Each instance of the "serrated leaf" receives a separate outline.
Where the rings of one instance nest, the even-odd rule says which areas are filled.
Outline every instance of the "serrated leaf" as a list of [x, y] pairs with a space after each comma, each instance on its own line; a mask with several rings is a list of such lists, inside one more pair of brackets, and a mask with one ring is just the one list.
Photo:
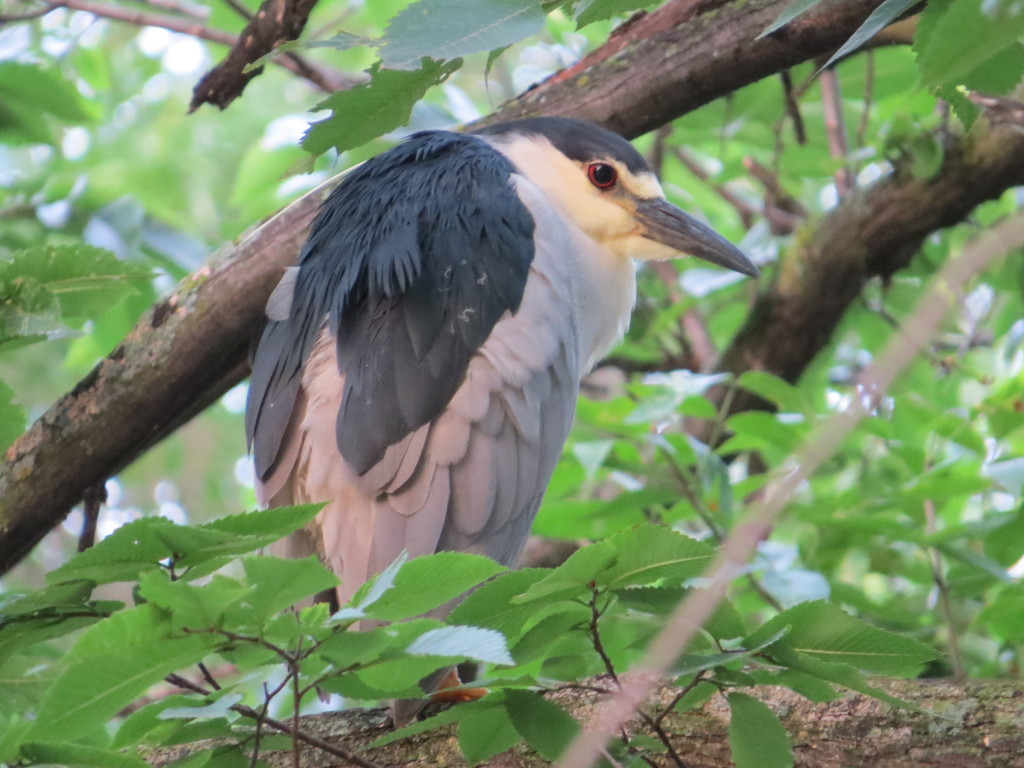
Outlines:
[[521, 739], [505, 709], [501, 707], [496, 707], [460, 720], [457, 730], [457, 737], [464, 756], [469, 765], [476, 765], [515, 746]]
[[450, 60], [475, 52], [488, 51], [512, 44], [539, 32], [545, 22], [545, 14], [539, 0], [419, 0], [407, 6], [392, 19], [384, 35], [380, 58], [386, 66], [401, 69], [417, 68], [424, 57], [440, 60]]
[[570, 596], [588, 589], [588, 584], [595, 581], [615, 560], [617, 555], [614, 547], [607, 540], [583, 547], [572, 554], [564, 563], [553, 570], [544, 578], [530, 586], [523, 594], [513, 600], [520, 603], [558, 596]]
[[441, 552], [436, 554], [413, 559], [404, 565], [396, 575], [393, 588], [384, 593], [377, 601], [367, 608], [367, 615], [377, 619], [396, 620], [421, 615], [456, 598], [505, 569], [494, 561], [480, 555], [452, 552]]
[[86, 630], [68, 655], [67, 664], [40, 703], [37, 718], [26, 738], [35, 740], [73, 739], [88, 733], [100, 732], [110, 718], [170, 673], [201, 660], [218, 643], [214, 637], [203, 635], [168, 637], [169, 622], [155, 607], [145, 605], [120, 612]]
[[675, 707], [675, 711], [684, 712], [702, 705], [707, 701], [715, 694], [719, 692], [718, 686], [706, 681], [700, 681], [677, 701]]
[[763, 768], [768, 765], [774, 768], [791, 768], [794, 762], [791, 742], [782, 725], [772, 710], [759, 700], [742, 693], [734, 692], [726, 696], [730, 706], [730, 719], [728, 736], [731, 752], [736, 768]]
[[410, 71], [379, 69], [372, 71], [370, 82], [345, 91], [336, 92], [316, 106], [317, 110], [333, 110], [331, 118], [311, 124], [302, 142], [303, 147], [312, 154], [318, 155], [333, 147], [340, 152], [357, 147], [408, 122], [412, 108], [430, 88], [442, 82], [462, 65], [460, 61], [438, 62], [427, 60], [420, 69]]
[[493, 628], [510, 638], [518, 636], [530, 625], [530, 620], [536, 617], [536, 606], [512, 602], [513, 598], [529, 589], [532, 585], [547, 577], [551, 571], [534, 568], [507, 572], [485, 583], [475, 590], [452, 611], [448, 619], [452, 622]]
[[547, 760], [557, 760], [579, 731], [579, 724], [561, 708], [535, 693], [529, 691], [510, 689], [505, 692], [507, 713], [517, 731], [537, 753]]
[[615, 565], [597, 578], [598, 583], [611, 589], [649, 584], [662, 578], [673, 584], [679, 584], [704, 572], [715, 556], [715, 550], [708, 545], [661, 526], [641, 525], [616, 535], [605, 541], [614, 548], [616, 555]]
[[609, 19], [613, 17], [627, 14], [650, 7], [656, 4], [657, 0], [591, 0], [582, 4], [577, 8], [575, 19], [579, 29], [592, 23]]
[[369, 745], [372, 750], [405, 739], [411, 736], [482, 714], [493, 713], [496, 708], [502, 708], [504, 703], [504, 693], [500, 692], [490, 694], [483, 699], [465, 703], [443, 711], [424, 720], [413, 723], [380, 736]]
[[784, 611], [764, 624], [743, 642], [746, 647], [755, 647], [782, 630], [789, 628], [782, 642], [800, 653], [831, 663], [839, 663], [882, 674], [900, 672], [934, 659], [937, 655], [932, 649], [916, 640], [873, 627], [851, 616], [832, 604], [820, 600], [800, 604]]
[[71, 767], [94, 768], [148, 768], [149, 764], [134, 755], [98, 747], [52, 741], [47, 743], [29, 743], [22, 746], [22, 754], [31, 761]]
[[389, 590], [394, 586], [394, 582], [401, 568], [408, 559], [408, 552], [403, 550], [393, 562], [373, 578], [358, 589], [349, 604], [339, 609], [332, 617], [332, 621], [345, 621], [364, 617], [368, 608], [374, 604]]
[[266, 537], [275, 540], [304, 527], [309, 524], [324, 505], [323, 503], [318, 503], [254, 511], [221, 517], [200, 526], [201, 528], [227, 532], [245, 536]]
[[82, 579], [89, 579], [99, 583], [136, 580], [142, 572], [160, 567], [159, 563], [171, 554], [154, 529], [173, 527], [174, 523], [164, 518], [154, 517], [132, 521], [122, 526], [87, 550], [77, 554], [63, 565], [47, 573], [47, 582], [54, 583]]
[[407, 653], [413, 655], [426, 655], [458, 659], [464, 658], [481, 662], [512, 666], [514, 662], [508, 650], [504, 636], [493, 630], [476, 627], [455, 625], [428, 631], [414, 640], [406, 649]]
[[57, 300], [61, 318], [87, 318], [100, 315], [125, 296], [136, 291], [136, 284], [151, 279], [152, 271], [141, 264], [122, 260], [107, 250], [83, 244], [53, 246], [39, 246], [15, 253], [10, 260], [0, 262], [0, 303], [6, 303], [14, 285], [31, 283], [45, 290]]
[[[1024, 32], [1024, 15], [1019, 8], [1009, 3], [952, 2], [927, 5], [924, 12], [927, 34], [915, 42], [922, 81], [931, 88], [962, 84], [972, 88], [985, 89], [984, 85], [971, 82], [971, 73], [978, 69], [988, 60], [1010, 46], [1015, 46]], [[1014, 83], [1018, 79], [1024, 63], [1018, 61], [1016, 65], [1017, 74]]]
[[138, 594], [143, 600], [170, 611], [176, 625], [195, 629], [220, 626], [225, 611], [251, 592], [251, 588], [232, 579], [217, 575], [209, 583], [198, 586], [180, 581], [172, 581], [164, 571], [151, 571], [141, 575], [138, 586]]
[[824, 661], [807, 654], [797, 652], [784, 642], [779, 642], [769, 648], [766, 652], [779, 664], [820, 678], [885, 702], [900, 708], [918, 712], [924, 711], [915, 705], [893, 696], [885, 691], [870, 685], [858, 670], [847, 664]]
[[243, 602], [263, 617], [267, 617], [321, 591], [334, 588], [339, 583], [337, 577], [328, 570], [316, 555], [301, 559], [283, 559], [270, 556], [255, 556], [244, 558], [242, 562], [250, 587], [248, 595]]

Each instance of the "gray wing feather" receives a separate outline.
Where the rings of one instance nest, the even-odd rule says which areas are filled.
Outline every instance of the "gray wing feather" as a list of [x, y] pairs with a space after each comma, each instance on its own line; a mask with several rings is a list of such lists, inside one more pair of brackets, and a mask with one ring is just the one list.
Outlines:
[[302, 378], [300, 405], [280, 454], [291, 459], [289, 467], [283, 459], [263, 484], [284, 487], [277, 473], [290, 476], [296, 502], [330, 500], [317, 519], [323, 555], [342, 580], [338, 599], [346, 602], [357, 587], [406, 550], [412, 557], [444, 549], [482, 553], [510, 565], [518, 558], [572, 422], [581, 369], [571, 270], [560, 234], [538, 230], [538, 245], [518, 312], [502, 317], [468, 365], [465, 378], [443, 411], [433, 420], [387, 448], [378, 462], [360, 475], [345, 462], [336, 446], [335, 422], [344, 389], [344, 378], [338, 371], [334, 338], [325, 327], [310, 357]]

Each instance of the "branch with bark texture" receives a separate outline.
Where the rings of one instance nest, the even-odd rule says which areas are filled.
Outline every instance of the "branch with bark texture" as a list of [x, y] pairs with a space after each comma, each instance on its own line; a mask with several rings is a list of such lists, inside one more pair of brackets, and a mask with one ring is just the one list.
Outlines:
[[[317, 0], [265, 0], [223, 60], [203, 76], [194, 89], [189, 111], [194, 111], [207, 102], [223, 109], [241, 95], [249, 81], [263, 72], [262, 66], [246, 71], [248, 66], [274, 50], [278, 45], [297, 39], [300, 35]], [[318, 73], [306, 64], [303, 76], [308, 78]]]
[[[803, 768], [835, 768], [870, 765], [874, 768], [925, 768], [929, 766], [1024, 766], [1024, 733], [1018, 725], [1024, 718], [1024, 696], [1019, 683], [1004, 681], [971, 681], [964, 683], [916, 680], [875, 680], [871, 683], [916, 706], [927, 713], [897, 709], [868, 696], [847, 692], [832, 702], [812, 703], [787, 688], [764, 686], [746, 690], [763, 700], [780, 718], [793, 741], [796, 767]], [[331, 743], [343, 743], [347, 750], [380, 765], [427, 766], [445, 765], [455, 768], [466, 765], [459, 750], [454, 726], [448, 726], [371, 750], [369, 744], [389, 729], [385, 710], [356, 710], [303, 717], [301, 729]], [[671, 711], [660, 723], [676, 752], [684, 756], [686, 768], [724, 768], [733, 765], [727, 739], [729, 711], [721, 696], [715, 696], [700, 708], [682, 713]], [[602, 696], [589, 690], [574, 689], [546, 695], [586, 725]], [[498, 768], [538, 768], [550, 764], [522, 744], [481, 764]], [[152, 766], [163, 766], [210, 743], [159, 749], [147, 757]], [[320, 751], [303, 746], [303, 765], [313, 768], [332, 768], [348, 764]], [[658, 711], [670, 704], [677, 689], [660, 687], [644, 706], [649, 711]], [[260, 754], [274, 768], [293, 765], [291, 750]], [[626, 726], [629, 734], [649, 734], [647, 723], [637, 716]]]
[[[286, 266], [293, 263], [315, 210], [329, 190], [329, 183], [285, 209], [230, 251], [227, 260], [205, 268], [180, 286], [175, 294], [146, 313], [126, 340], [69, 393], [60, 399], [7, 450], [0, 472], [0, 574], [8, 570], [65, 517], [84, 492], [122, 469], [146, 449], [214, 401], [247, 374], [246, 354], [251, 336], [262, 321], [264, 302]], [[597, 120], [632, 138], [652, 127], [652, 119], [666, 122], [714, 98], [798, 62], [813, 59], [832, 50], [852, 34], [881, 0], [850, 0], [829, 11], [813, 12], [790, 32], [754, 42], [767, 23], [788, 5], [789, 0], [757, 0], [726, 4], [707, 17], [697, 15], [675, 27], [670, 26], [586, 69], [587, 86], [579, 86], [579, 73], [504, 105], [491, 119], [508, 119], [526, 114], [556, 114], [572, 114]], [[661, 52], [642, 67], [624, 66], [620, 57], [638, 47]], [[721, 69], [721, 81], [707, 63], [730, 52]], [[659, 106], [656, 116], [635, 106], [638, 100]], [[676, 0], [650, 18], [688, 4]], [[601, 105], [604, 120], [593, 105]]]
[[[961, 138], [947, 137], [942, 168], [932, 179], [920, 179], [901, 169], [867, 187], [853, 192], [808, 232], [784, 256], [771, 284], [763, 291], [715, 370], [739, 373], [748, 370], [766, 371], [794, 383], [829, 340], [850, 304], [856, 300], [868, 279], [889, 276], [906, 266], [928, 234], [962, 221], [975, 207], [1024, 182], [1024, 135], [1014, 125], [978, 123], [970, 134]], [[771, 405], [743, 390], [736, 390], [726, 403], [730, 387], [718, 386], [707, 393], [717, 407], [727, 407], [728, 414], [753, 409], [769, 409]], [[692, 432], [703, 440], [710, 439], [712, 424], [692, 424]]]

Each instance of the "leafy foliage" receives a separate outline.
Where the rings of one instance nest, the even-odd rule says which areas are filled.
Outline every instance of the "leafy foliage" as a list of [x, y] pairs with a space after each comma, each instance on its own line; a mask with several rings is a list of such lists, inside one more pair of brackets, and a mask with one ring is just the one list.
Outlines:
[[[255, 720], [312, 709], [316, 690], [353, 704], [418, 694], [418, 679], [466, 657], [478, 660], [490, 695], [389, 735], [382, 742], [451, 722], [467, 761], [482, 761], [524, 740], [543, 757], [555, 758], [579, 727], [545, 693], [586, 683], [613, 690], [681, 599], [695, 589], [748, 502], [816, 427], [850, 400], [864, 396], [856, 376], [908, 314], [927, 279], [979, 229], [1020, 208], [1010, 193], [973, 211], [969, 224], [934, 233], [907, 267], [866, 287], [822, 354], [795, 383], [755, 370], [733, 378], [682, 373], [679, 361], [699, 360], [694, 327], [711, 351], [726, 349], [748, 314], [753, 287], [684, 261], [677, 275], [643, 269], [634, 326], [612, 361], [635, 375], [579, 406], [577, 423], [534, 528], [541, 535], [594, 542], [555, 567], [507, 571], [480, 557], [448, 553], [394, 564], [332, 616], [323, 605], [289, 609], [336, 581], [315, 558], [285, 561], [254, 553], [315, 517], [317, 507], [264, 511], [188, 525], [254, 503], [243, 460], [242, 427], [230, 399], [113, 481], [96, 546], [64, 561], [72, 524], [5, 583], [0, 602], [0, 763], [138, 766], [146, 748], [218, 737], [226, 744], [194, 758], [196, 764], [248, 765]], [[279, 49], [349, 73], [367, 72], [368, 81], [322, 99], [271, 66], [225, 114], [182, 116], [199, 67], [183, 72], [181, 45], [202, 43], [54, 10], [6, 48], [0, 72], [0, 443], [5, 448], [38, 413], [110, 352], [154, 299], [202, 264], [208, 253], [335, 171], [381, 150], [383, 134], [464, 123], [605, 41], [613, 21], [656, 3], [643, 1], [387, 0], [352, 7], [320, 0], [310, 26], [326, 35]], [[812, 701], [829, 701], [844, 687], [902, 706], [867, 675], [1016, 674], [1024, 639], [1024, 399], [1024, 315], [1019, 264], [1010, 259], [977, 277], [941, 334], [825, 466], [801, 488], [782, 521], [673, 671], [681, 712], [722, 696], [732, 714], [729, 738], [736, 765], [791, 764], [792, 750], [778, 718], [753, 695], [753, 684], [786, 685]], [[956, 120], [944, 117], [944, 102], [967, 128], [979, 117], [972, 93], [1008, 97], [1023, 73], [1021, 3], [931, 0], [918, 18], [912, 47], [859, 48], [914, 4], [885, 0], [832, 60], [839, 96], [822, 93], [817, 62], [793, 67], [790, 104], [770, 77], [696, 111], [661, 135], [637, 143], [659, 167], [668, 196], [699, 211], [782, 282], [802, 266], [786, 261], [785, 251], [837, 204], [836, 171], [847, 166], [860, 186], [891, 172], [929, 181], [944, 170]], [[766, 409], [721, 417], [710, 394], [721, 387], [761, 397]], [[611, 748], [624, 765], [667, 749], [653, 731]], [[245, 21], [223, 3], [200, 3], [209, 27], [237, 33]], [[842, 157], [829, 147], [838, 130], [819, 119], [829, 106], [841, 116], [850, 150]], [[818, 3], [796, 1], [764, 34], [772, 34]], [[692, 419], [712, 421], [716, 439], [700, 442], [684, 432]], [[468, 592], [446, 621], [422, 615]], [[262, 748], [288, 748], [268, 735], [264, 726]], [[333, 114], [308, 125], [309, 109]]]
[[[243, 552], [261, 546], [267, 536], [304, 526], [316, 508], [289, 508], [223, 518], [213, 525], [188, 527], [151, 517], [128, 525], [51, 574], [51, 586], [25, 595], [8, 595], [0, 609], [0, 639], [5, 669], [25, 670], [21, 695], [0, 705], [0, 714], [10, 729], [0, 760], [35, 762], [62, 759], [85, 764], [135, 765], [141, 748], [217, 736], [251, 749], [251, 722], [278, 708], [298, 708], [317, 688], [357, 700], [417, 695], [417, 681], [442, 666], [470, 659], [486, 665], [487, 697], [389, 735], [384, 742], [448, 722], [458, 722], [458, 739], [468, 759], [481, 760], [524, 740], [542, 756], [555, 760], [579, 728], [567, 713], [537, 693], [577, 684], [596, 673], [626, 669], [712, 551], [708, 546], [659, 526], [640, 525], [582, 550], [557, 568], [500, 573], [493, 563], [477, 556], [447, 552], [402, 563], [386, 570], [333, 616], [320, 604], [292, 611], [288, 607], [337, 583], [316, 559], [286, 560]], [[827, 683], [853, 679], [859, 670], [903, 671], [934, 656], [924, 645], [867, 625], [822, 602], [802, 604], [775, 617], [739, 643], [721, 644], [745, 631], [741, 619], [726, 605], [698, 648], [679, 661], [678, 675], [727, 693], [734, 715], [730, 735], [739, 762], [756, 741], [773, 753], [789, 750], [784, 731], [764, 705], [736, 690], [753, 681], [743, 667], [790, 668]], [[165, 678], [187, 692], [147, 702], [113, 728], [106, 727], [115, 715]], [[91, 598], [96, 584], [138, 578], [131, 607]], [[445, 623], [415, 615], [475, 588]], [[244, 555], [234, 572], [205, 575], [227, 552]], [[204, 663], [204, 684], [182, 682], [188, 667]], [[217, 658], [232, 663], [233, 672], [210, 676]], [[376, 628], [355, 631], [356, 618], [381, 622]], [[70, 639], [67, 653], [47, 653]]]

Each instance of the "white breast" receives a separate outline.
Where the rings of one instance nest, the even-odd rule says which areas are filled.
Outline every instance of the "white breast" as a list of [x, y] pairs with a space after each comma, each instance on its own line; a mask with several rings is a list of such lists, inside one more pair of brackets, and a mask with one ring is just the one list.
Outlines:
[[516, 174], [513, 178], [520, 198], [528, 208], [535, 221], [536, 260], [543, 264], [551, 279], [566, 281], [565, 295], [569, 296], [581, 377], [587, 373], [623, 335], [628, 327], [636, 295], [635, 273], [633, 263], [599, 244], [562, 216], [556, 207], [536, 185], [523, 176]]

